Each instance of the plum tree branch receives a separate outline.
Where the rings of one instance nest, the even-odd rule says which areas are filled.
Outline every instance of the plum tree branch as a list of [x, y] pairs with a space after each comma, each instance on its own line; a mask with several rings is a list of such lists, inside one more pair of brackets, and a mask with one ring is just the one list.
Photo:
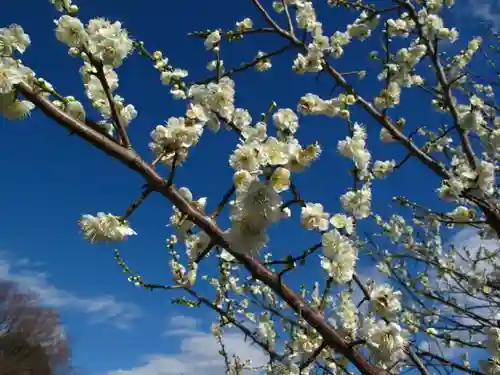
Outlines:
[[[415, 156], [420, 162], [426, 166], [438, 176], [444, 180], [449, 180], [452, 176], [445, 166], [440, 163], [419, 147], [407, 136], [395, 126], [387, 116], [376, 109], [374, 105], [365, 99], [356, 91], [352, 85], [348, 83], [344, 76], [329, 64], [325, 59], [322, 64], [325, 71], [333, 78], [337, 86], [342, 87], [347, 93], [355, 96], [357, 104], [363, 108], [373, 119], [389, 132], [390, 135], [407, 149], [410, 154]], [[486, 218], [488, 223], [500, 238], [500, 204], [493, 198], [478, 199], [467, 193], [463, 196], [479, 206], [483, 212]], [[288, 40], [302, 51], [307, 53], [307, 48], [304, 42], [300, 40], [281, 27], [269, 14], [264, 8], [259, 0], [251, 0], [269, 25], [275, 29], [276, 33]], [[464, 149], [470, 162], [473, 160], [472, 167], [476, 165], [472, 148], [466, 134], [462, 132], [460, 135]], [[443, 94], [450, 99], [449, 103], [451, 103], [451, 90], [445, 76], [441, 65], [441, 70], [438, 74], [438, 78], [444, 90], [449, 90]], [[451, 115], [456, 123], [458, 119], [458, 113], [455, 105], [449, 106]], [[403, 0], [396, 0], [401, 6], [409, 4]], [[440, 67], [440, 61], [437, 63], [436, 67]], [[431, 56], [434, 51], [431, 45]], [[411, 9], [415, 10], [410, 3]], [[412, 17], [417, 13], [413, 12]]]
[[127, 148], [131, 148], [131, 144], [128, 135], [126, 131], [126, 125], [122, 116], [119, 111], [108, 82], [106, 76], [103, 63], [95, 59], [90, 51], [85, 47], [83, 47], [83, 51], [88, 58], [90, 63], [95, 68], [95, 72], [93, 73], [98, 79], [101, 84], [110, 108], [111, 116], [114, 122], [115, 126], [117, 130], [119, 139], [123, 146]]
[[233, 252], [225, 238], [224, 233], [213, 220], [198, 211], [188, 203], [178, 191], [175, 186], [170, 184], [148, 163], [141, 158], [135, 151], [112, 142], [108, 138], [60, 110], [48, 99], [38, 94], [26, 82], [22, 82], [17, 85], [18, 91], [28, 100], [32, 102], [40, 111], [66, 129], [73, 132], [80, 137], [113, 158], [117, 160], [142, 176], [153, 190], [158, 192], [171, 201], [183, 214], [188, 216], [191, 221], [209, 235], [214, 243], [228, 251], [245, 266], [252, 276], [267, 285], [312, 327], [321, 335], [327, 345], [347, 358], [362, 374], [371, 375], [378, 375], [387, 374], [384, 370], [370, 363], [368, 359], [353, 348], [349, 344], [326, 320], [321, 313], [307, 305], [305, 301], [288, 287], [282, 283], [278, 275], [267, 268], [259, 261], [249, 256]]

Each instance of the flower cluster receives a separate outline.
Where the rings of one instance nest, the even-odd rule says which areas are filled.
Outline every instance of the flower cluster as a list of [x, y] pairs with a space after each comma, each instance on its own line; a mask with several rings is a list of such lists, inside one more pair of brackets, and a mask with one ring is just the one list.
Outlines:
[[[216, 29], [199, 32], [210, 60], [206, 66], [215, 77], [197, 84], [185, 83], [188, 71], [172, 67], [161, 51], [148, 52], [142, 42], [132, 40], [122, 23], [95, 17], [84, 23], [77, 17], [78, 7], [69, 0], [49, 0], [63, 14], [56, 20], [55, 37], [68, 47], [70, 56], [82, 58], [81, 75], [86, 97], [103, 119], [92, 121], [83, 104], [74, 96], [58, 94], [49, 82], [35, 76], [15, 55], [23, 54], [32, 41], [18, 24], [0, 29], [0, 114], [11, 120], [24, 118], [35, 106], [29, 101], [20, 99], [25, 84], [55, 105], [53, 118], [72, 118], [113, 140], [112, 149], [135, 153], [124, 131], [137, 116], [136, 108], [115, 92], [119, 86], [118, 69], [134, 50], [149, 60], [173, 98], [185, 101], [185, 113], [170, 117], [151, 131], [149, 147], [156, 158], [148, 173], [160, 162], [171, 168], [167, 186], [182, 197], [183, 203], [173, 207], [168, 225], [176, 231], [167, 241], [174, 287], [189, 288], [197, 279], [199, 259], [211, 252], [217, 262], [216, 275], [202, 275], [213, 291], [213, 299], [196, 300], [196, 292], [190, 289], [192, 300], [176, 300], [191, 307], [203, 302], [222, 312], [220, 322], [212, 326], [214, 336], [222, 343], [223, 328], [244, 321], [256, 329], [250, 336], [275, 357], [269, 365], [271, 373], [310, 374], [317, 360], [334, 374], [349, 368], [349, 361], [336, 350], [322, 349], [326, 338], [313, 328], [310, 316], [287, 311], [287, 319], [295, 319], [292, 325], [280, 323], [281, 312], [291, 307], [297, 312], [302, 302], [325, 316], [337, 316], [328, 320], [346, 342], [364, 347], [358, 351], [392, 372], [410, 364], [412, 357], [402, 360], [414, 339], [424, 334], [450, 347], [456, 342], [466, 346], [446, 329], [430, 327], [444, 316], [451, 321], [463, 311], [468, 321], [476, 318], [455, 294], [473, 299], [477, 293], [485, 302], [498, 292], [499, 268], [495, 253], [486, 247], [474, 252], [445, 249], [442, 231], [458, 225], [497, 236], [491, 223], [495, 218], [499, 193], [496, 181], [500, 151], [500, 121], [495, 103], [495, 83], [481, 78], [467, 68], [481, 47], [482, 38], [471, 39], [457, 55], [447, 58], [440, 44], [457, 42], [459, 34], [455, 28], [445, 26], [443, 8], [452, 6], [455, 0], [397, 1], [392, 8], [383, 9], [343, 0], [328, 0], [328, 5], [356, 11], [355, 20], [335, 31], [321, 22], [316, 3], [309, 0], [273, 1], [273, 9], [286, 17], [286, 26], [272, 20], [266, 9], [259, 9], [268, 21], [268, 28], [256, 28], [251, 18], [240, 18], [231, 31]], [[224, 43], [270, 32], [282, 37], [299, 51], [288, 64], [296, 74], [322, 73], [336, 82], [331, 94], [303, 92], [295, 108], [279, 107], [275, 102], [257, 119], [249, 110], [236, 106], [236, 75], [249, 67], [261, 72], [269, 70], [278, 51], [267, 54], [257, 48], [254, 60], [237, 68], [228, 67], [232, 59], [222, 59]], [[319, 143], [303, 144], [296, 138], [306, 126], [300, 115], [336, 117], [332, 122], [348, 122], [348, 133], [335, 138], [338, 154], [353, 163], [349, 186], [339, 198], [342, 212], [334, 214], [324, 202], [304, 200], [307, 194], [297, 188], [296, 174], [303, 172], [323, 153]], [[228, 157], [233, 185], [212, 214], [207, 214], [207, 197], [195, 199], [190, 189], [173, 186], [175, 170], [187, 160], [190, 150], [200, 143], [205, 127], [217, 134], [222, 126], [238, 138]], [[453, 202], [454, 206], [441, 213], [397, 196], [392, 201], [412, 214], [394, 214], [386, 221], [371, 210], [375, 188], [410, 159], [420, 161], [440, 177], [439, 198]], [[249, 266], [248, 256], [263, 258], [262, 266], [280, 276], [313, 258], [328, 277], [325, 288], [318, 280], [300, 287], [295, 306], [291, 298], [282, 301], [280, 292], [256, 278], [244, 277], [243, 265]], [[372, 64], [381, 64], [375, 79], [380, 85], [371, 99], [363, 96], [370, 89], [354, 83], [351, 77], [364, 78], [370, 71], [339, 72], [331, 62], [343, 57], [349, 45], [360, 42], [380, 33], [384, 40], [384, 57], [374, 51], [369, 55]], [[307, 232], [304, 236], [321, 236], [321, 241], [297, 256], [294, 252], [279, 260], [263, 249], [268, 245], [271, 226], [291, 216], [294, 208], [300, 208], [300, 223]], [[101, 212], [80, 217], [79, 224], [84, 236], [90, 243], [117, 242], [136, 234], [127, 220], [136, 208], [135, 202], [123, 217]], [[402, 117], [403, 90], [414, 87], [432, 92], [429, 102], [440, 115], [447, 114], [452, 123], [432, 129], [414, 124]], [[381, 124], [380, 137], [369, 142], [401, 143], [409, 156], [375, 160], [377, 152], [388, 152], [392, 145], [369, 150], [367, 127], [355, 121], [354, 107], [366, 112], [376, 127]], [[486, 374], [500, 374], [500, 329], [489, 327], [484, 333], [490, 359], [480, 364]], [[390, 278], [379, 284], [371, 280], [365, 283], [356, 271], [357, 259], [366, 251], [377, 260], [377, 269]], [[229, 223], [224, 231], [197, 228], [200, 222], [180, 208], [191, 207], [213, 226], [222, 225], [225, 204], [229, 209]], [[359, 235], [372, 219], [388, 239], [381, 249], [369, 233], [367, 242]], [[431, 298], [433, 303], [407, 304], [409, 296]], [[409, 292], [404, 295], [391, 285], [390, 277], [397, 279]], [[227, 373], [246, 371], [249, 367], [228, 364]], [[185, 246], [186, 264], [177, 252], [176, 245]], [[290, 338], [281, 348], [279, 328]], [[483, 317], [478, 309], [482, 327], [487, 327], [490, 316]], [[138, 286], [146, 286], [139, 277], [130, 277]], [[364, 294], [358, 306], [355, 287]], [[267, 311], [262, 313], [250, 310], [257, 305]], [[424, 71], [424, 61], [430, 64], [430, 74]], [[494, 65], [486, 53], [482, 54], [493, 69]], [[322, 249], [322, 254], [314, 258], [315, 249]], [[471, 368], [467, 357], [462, 367]], [[227, 249], [217, 247], [225, 241]], [[283, 354], [272, 352], [282, 348]]]
[[179, 165], [187, 158], [189, 148], [198, 143], [199, 139], [203, 132], [203, 125], [190, 119], [170, 117], [165, 125], [158, 125], [151, 133], [152, 141], [150, 144], [150, 148], [160, 160], [163, 163], [170, 166]]
[[350, 190], [341, 196], [340, 200], [345, 211], [351, 213], [355, 217], [359, 219], [364, 219], [370, 216], [371, 212], [371, 202], [372, 196], [371, 192], [370, 183], [365, 183], [361, 189], [354, 190]]
[[379, 315], [384, 318], [389, 319], [393, 319], [397, 314], [401, 312], [402, 307], [399, 299], [401, 295], [401, 291], [394, 291], [392, 287], [386, 284], [374, 286], [370, 293], [370, 303], [371, 311]]
[[487, 160], [482, 160], [479, 162], [476, 171], [471, 167], [463, 153], [458, 152], [453, 157], [451, 161], [452, 175], [450, 179], [444, 180], [438, 191], [442, 199], [456, 201], [466, 189], [474, 189], [480, 195], [492, 195], [495, 190], [495, 164]]
[[191, 106], [188, 111], [187, 116], [199, 122], [215, 132], [219, 130], [220, 126], [220, 120], [230, 121], [235, 110], [234, 102], [235, 96], [234, 81], [228, 77], [224, 77], [217, 83], [210, 83], [206, 85], [194, 85], [190, 87], [187, 94], [191, 101]]
[[[119, 80], [117, 75], [110, 65], [105, 65], [100, 72], [91, 63], [85, 63], [80, 70], [85, 89], [86, 96], [91, 102], [94, 109], [98, 110], [103, 117], [105, 123], [113, 119], [113, 112], [112, 105], [116, 108], [118, 115], [125, 125], [128, 125], [131, 121], [137, 117], [137, 112], [135, 108], [132, 104], [125, 105], [123, 97], [116, 95], [112, 96], [113, 91], [117, 90]], [[84, 109], [81, 104], [72, 100], [74, 104], [69, 108], [66, 102], [66, 111], [75, 118], [80, 120], [85, 117]], [[114, 128], [109, 124], [110, 129]], [[113, 98], [110, 100], [110, 95]]]
[[20, 25], [13, 24], [6, 28], [0, 28], [0, 55], [5, 56], [10, 56], [16, 51], [22, 54], [31, 43], [30, 37], [24, 31]]
[[347, 291], [341, 292], [338, 311], [338, 313], [342, 323], [342, 327], [350, 338], [355, 338], [359, 327], [359, 318], [357, 313], [357, 309], [355, 305], [352, 300], [352, 294]]
[[266, 229], [272, 224], [278, 221], [285, 216], [287, 211], [283, 212], [281, 209], [282, 200], [278, 193], [270, 186], [256, 179], [249, 178], [238, 186], [236, 193], [236, 199], [231, 202], [231, 219], [232, 225], [227, 233], [226, 237], [233, 251], [254, 256], [267, 244], [268, 240]]
[[343, 235], [336, 229], [332, 229], [322, 235], [323, 257], [321, 261], [321, 265], [325, 270], [337, 283], [342, 284], [346, 283], [352, 279], [354, 273], [357, 257], [357, 251], [352, 241], [347, 237]]
[[405, 219], [399, 215], [395, 214], [390, 218], [389, 222], [384, 222], [381, 218], [377, 216], [376, 219], [377, 224], [381, 227], [393, 243], [395, 243], [406, 240], [407, 238], [412, 236], [413, 232], [413, 227], [406, 223]]
[[138, 234], [129, 226], [128, 222], [120, 217], [107, 213], [99, 212], [96, 216], [88, 215], [90, 214], [83, 215], [80, 219], [79, 224], [85, 238], [91, 243], [106, 242], [111, 242], [122, 241], [129, 236]]
[[383, 320], [376, 320], [373, 318], [367, 318], [363, 323], [360, 333], [363, 338], [367, 341], [371, 355], [382, 364], [388, 367], [403, 356], [404, 356], [404, 350], [408, 342], [408, 332], [403, 329], [400, 325], [394, 322], [389, 323]]
[[355, 123], [353, 126], [352, 137], [347, 137], [345, 140], [339, 141], [338, 146], [339, 152], [344, 156], [352, 159], [358, 172], [361, 176], [366, 175], [371, 157], [370, 153], [366, 147], [366, 139], [367, 137], [365, 129], [359, 124]]
[[115, 68], [119, 67], [130, 53], [133, 47], [133, 43], [126, 30], [122, 28], [121, 23], [117, 21], [113, 23], [102, 18], [91, 19], [86, 27], [78, 18], [65, 14], [55, 21], [56, 25], [56, 36], [58, 40], [66, 44], [71, 48], [70, 53], [76, 55], [83, 52], [90, 58], [98, 61], [105, 65]]
[[401, 48], [396, 54], [393, 61], [386, 63], [382, 72], [378, 76], [379, 80], [385, 80], [388, 84], [374, 100], [375, 106], [381, 109], [390, 108], [400, 103], [401, 87], [410, 87], [414, 85], [420, 86], [424, 83], [423, 78], [419, 75], [414, 73], [415, 67], [427, 53], [427, 47], [423, 44], [418, 44], [408, 48]]
[[[134, 43], [127, 32], [119, 21], [112, 22], [103, 18], [93, 18], [85, 25], [76, 15], [78, 8], [69, 1], [54, 1], [55, 8], [66, 13], [55, 20], [56, 28], [55, 33], [58, 40], [67, 45], [71, 56], [80, 56], [84, 63], [80, 70], [87, 98], [91, 101], [92, 107], [102, 115], [103, 120], [98, 122], [100, 130], [113, 138], [116, 126], [126, 126], [137, 117], [137, 112], [133, 104], [125, 104], [124, 97], [112, 94], [118, 87], [118, 77], [114, 69], [120, 67], [127, 56], [133, 51]], [[84, 106], [73, 97], [69, 97], [62, 100], [56, 100], [54, 104], [61, 108], [68, 114], [77, 120], [84, 121], [86, 116]]]
[[34, 107], [32, 103], [26, 100], [18, 99], [14, 87], [21, 82], [31, 83], [34, 79], [34, 72], [30, 69], [14, 58], [13, 54], [18, 53], [22, 54], [31, 43], [30, 37], [24, 31], [21, 26], [13, 24], [6, 28], [0, 28], [0, 113], [9, 120], [15, 120], [22, 119], [31, 112]]
[[339, 116], [343, 118], [349, 118], [349, 113], [348, 106], [352, 105], [356, 103], [356, 98], [352, 95], [347, 95], [341, 94], [336, 98], [325, 100], [314, 94], [308, 93], [300, 99], [298, 106], [298, 111], [305, 115], [325, 115], [331, 117]]

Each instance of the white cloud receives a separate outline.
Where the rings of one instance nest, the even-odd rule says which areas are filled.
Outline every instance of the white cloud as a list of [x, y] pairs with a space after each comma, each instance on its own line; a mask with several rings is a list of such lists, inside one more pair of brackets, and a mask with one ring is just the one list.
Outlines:
[[110, 322], [118, 328], [128, 328], [132, 320], [140, 316], [140, 311], [139, 307], [133, 304], [119, 301], [113, 296], [109, 295], [89, 296], [81, 296], [60, 288], [50, 283], [48, 274], [35, 269], [40, 264], [31, 262], [28, 258], [13, 263], [9, 262], [5, 253], [0, 253], [0, 280], [9, 280], [17, 283], [20, 287], [35, 293], [45, 305], [57, 308], [71, 309], [88, 314], [92, 322], [99, 323], [106, 321]]
[[198, 322], [195, 318], [179, 315], [181, 316], [174, 316], [170, 318], [168, 323], [167, 328], [163, 334], [163, 336], [173, 336], [190, 335], [196, 333]]
[[[220, 347], [213, 335], [197, 328], [199, 321], [190, 317], [176, 316], [170, 319], [166, 333], [172, 341], [174, 335], [179, 339], [179, 351], [171, 354], [154, 354], [144, 357], [140, 366], [131, 369], [111, 371], [106, 375], [177, 375], [181, 374], [212, 375], [221, 375], [225, 373], [223, 359], [218, 353]], [[262, 350], [255, 345], [251, 345], [249, 341], [245, 342], [243, 335], [234, 331], [223, 334], [225, 347], [230, 356], [236, 355], [242, 360], [251, 359], [253, 366], [263, 366], [266, 362], [266, 356]]]

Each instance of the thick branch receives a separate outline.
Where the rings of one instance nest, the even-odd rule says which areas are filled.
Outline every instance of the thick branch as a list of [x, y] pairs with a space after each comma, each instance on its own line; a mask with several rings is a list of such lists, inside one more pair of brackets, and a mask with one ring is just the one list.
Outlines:
[[61, 111], [49, 100], [39, 95], [27, 84], [23, 82], [17, 86], [20, 92], [46, 115], [68, 130], [73, 132], [94, 146], [141, 175], [152, 189], [160, 193], [168, 199], [184, 214], [194, 223], [209, 235], [216, 245], [226, 249], [238, 260], [243, 263], [253, 277], [267, 285], [291, 307], [294, 311], [302, 316], [312, 328], [316, 330], [323, 338], [326, 343], [353, 363], [361, 373], [368, 375], [385, 374], [383, 370], [370, 363], [365, 357], [349, 346], [337, 331], [331, 327], [320, 313], [306, 304], [304, 300], [283, 284], [276, 273], [272, 272], [257, 260], [248, 256], [233, 252], [225, 238], [223, 231], [219, 228], [215, 222], [198, 211], [187, 202], [173, 185], [169, 185], [150, 164], [146, 162], [134, 151], [118, 145], [99, 133]]

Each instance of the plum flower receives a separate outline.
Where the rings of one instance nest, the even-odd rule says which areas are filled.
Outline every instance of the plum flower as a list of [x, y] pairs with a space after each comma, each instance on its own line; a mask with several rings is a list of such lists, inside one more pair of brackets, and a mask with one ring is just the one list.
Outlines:
[[117, 216], [107, 213], [100, 212], [95, 216], [87, 214], [82, 216], [79, 221], [79, 224], [85, 238], [91, 243], [124, 241], [129, 236], [138, 234], [129, 226], [128, 222]]

